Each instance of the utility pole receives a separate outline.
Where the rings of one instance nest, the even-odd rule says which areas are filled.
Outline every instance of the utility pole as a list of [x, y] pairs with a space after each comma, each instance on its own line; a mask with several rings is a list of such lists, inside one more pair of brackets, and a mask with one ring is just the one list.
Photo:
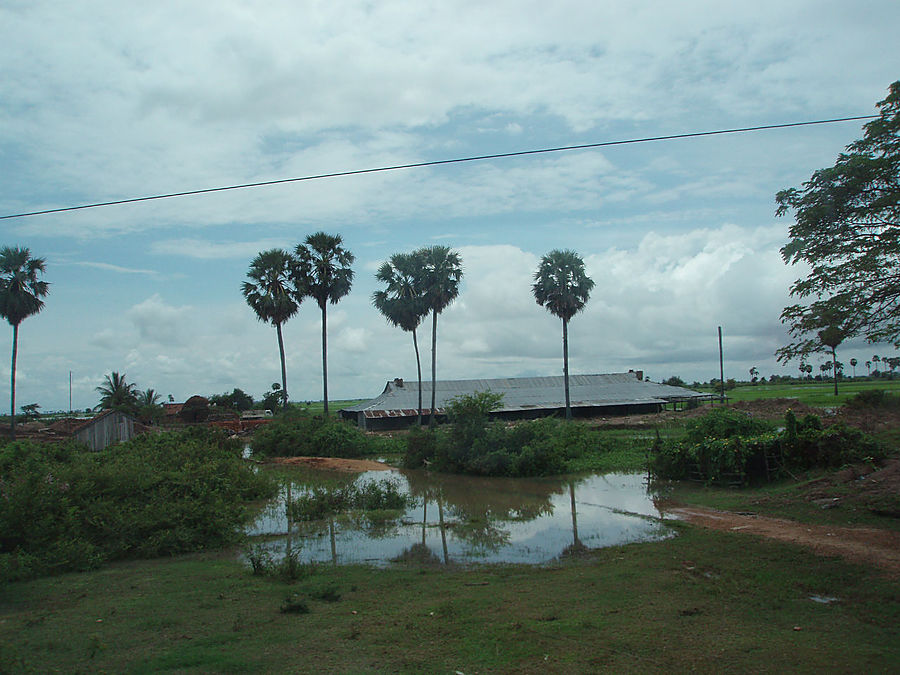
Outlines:
[[722, 329], [720, 325], [718, 328], [719, 354], [720, 366], [720, 377], [721, 399], [722, 404], [724, 405], [725, 399], [725, 390], [724, 369], [723, 350]]

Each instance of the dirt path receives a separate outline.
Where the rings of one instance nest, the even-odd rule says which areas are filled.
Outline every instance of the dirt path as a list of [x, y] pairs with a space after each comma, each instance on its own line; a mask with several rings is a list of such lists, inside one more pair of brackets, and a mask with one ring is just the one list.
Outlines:
[[900, 533], [881, 529], [826, 526], [799, 523], [787, 520], [694, 507], [670, 506], [661, 510], [664, 517], [674, 518], [711, 529], [753, 534], [808, 547], [820, 555], [831, 556], [840, 556], [850, 561], [877, 567], [893, 577], [900, 577]]
[[392, 466], [372, 460], [363, 460], [326, 457], [281, 457], [272, 459], [272, 463], [288, 465], [305, 465], [315, 469], [332, 470], [348, 472], [383, 471], [394, 470]]

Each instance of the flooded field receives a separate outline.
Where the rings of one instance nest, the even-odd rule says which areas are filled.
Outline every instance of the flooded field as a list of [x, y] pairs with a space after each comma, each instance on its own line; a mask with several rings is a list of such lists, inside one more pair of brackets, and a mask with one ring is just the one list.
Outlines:
[[[267, 505], [247, 531], [275, 557], [290, 552], [303, 562], [363, 563], [381, 566], [404, 560], [442, 564], [501, 563], [545, 563], [583, 550], [640, 541], [654, 541], [671, 536], [671, 531], [662, 524], [642, 474], [613, 474], [541, 479], [497, 479], [438, 474], [416, 471], [375, 471], [352, 475], [321, 471], [298, 470], [295, 475], [289, 470], [280, 496]], [[336, 513], [315, 521], [289, 521], [287, 503], [324, 488], [333, 491], [349, 487], [363, 488], [372, 483], [392, 483], [399, 492], [410, 497], [411, 507], [389, 511], [353, 511]]]

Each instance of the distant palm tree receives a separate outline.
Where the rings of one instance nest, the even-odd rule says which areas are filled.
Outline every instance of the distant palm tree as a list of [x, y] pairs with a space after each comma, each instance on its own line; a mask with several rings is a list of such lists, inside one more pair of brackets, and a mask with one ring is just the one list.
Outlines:
[[566, 419], [571, 420], [572, 416], [570, 402], [568, 357], [568, 323], [585, 305], [594, 286], [594, 282], [586, 275], [583, 259], [572, 250], [553, 250], [542, 258], [540, 265], [534, 275], [532, 290], [537, 303], [562, 320], [563, 331], [564, 381]]
[[3, 247], [0, 251], [0, 316], [6, 319], [13, 328], [11, 368], [11, 397], [10, 401], [11, 437], [15, 439], [15, 414], [16, 368], [19, 325], [24, 319], [41, 311], [44, 306], [43, 298], [49, 293], [49, 284], [38, 277], [44, 274], [46, 261], [42, 258], [32, 258], [29, 248]]
[[872, 362], [868, 359], [865, 363], [865, 365], [867, 369], [867, 376], [871, 375], [871, 368]]
[[422, 380], [420, 356], [416, 330], [429, 311], [423, 288], [424, 258], [420, 252], [408, 254], [400, 253], [392, 255], [389, 261], [383, 263], [376, 274], [376, 279], [386, 285], [386, 289], [376, 291], [373, 295], [373, 304], [386, 318], [391, 324], [411, 333], [417, 362], [418, 402], [417, 425], [421, 425], [422, 411]]
[[330, 235], [323, 232], [318, 232], [306, 237], [305, 243], [296, 247], [296, 261], [293, 274], [299, 292], [315, 298], [322, 314], [322, 350], [324, 415], [328, 417], [327, 336], [327, 305], [336, 303], [350, 291], [354, 274], [351, 266], [355, 259], [354, 255], [342, 246], [342, 237], [338, 235]]
[[144, 391], [138, 393], [137, 398], [138, 405], [143, 406], [150, 406], [157, 405], [161, 397], [160, 394], [156, 393], [154, 389], [149, 388]]
[[96, 387], [96, 391], [101, 395], [99, 406], [103, 410], [113, 409], [131, 413], [135, 412], [138, 404], [138, 395], [135, 384], [126, 382], [125, 373], [120, 374], [114, 371], [106, 377], [103, 385]]
[[423, 268], [423, 278], [425, 301], [432, 314], [432, 380], [429, 425], [433, 426], [435, 422], [436, 392], [436, 348], [438, 315], [455, 300], [459, 293], [459, 287], [463, 273], [461, 265], [461, 258], [458, 253], [445, 246], [433, 246], [420, 249], [414, 254], [421, 257]]
[[853, 376], [855, 379], [855, 368], [859, 361], [855, 358], [851, 358], [849, 362], [853, 370]]
[[285, 322], [297, 313], [304, 294], [298, 292], [292, 278], [294, 259], [288, 252], [280, 249], [271, 249], [260, 253], [253, 259], [247, 274], [249, 280], [242, 283], [242, 292], [248, 305], [253, 309], [260, 321], [274, 325], [276, 329], [281, 367], [283, 406], [286, 410], [288, 400], [286, 378], [286, 370], [282, 326]]

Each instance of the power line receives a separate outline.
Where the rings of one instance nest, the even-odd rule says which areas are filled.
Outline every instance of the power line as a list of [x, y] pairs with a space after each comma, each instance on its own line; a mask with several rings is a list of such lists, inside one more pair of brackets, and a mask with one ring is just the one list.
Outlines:
[[730, 134], [796, 127], [828, 124], [877, 118], [879, 115], [865, 115], [821, 120], [787, 123], [668, 135], [563, 146], [422, 162], [320, 174], [225, 186], [192, 190], [138, 197], [6, 215], [0, 216], [2, 220], [73, 211], [140, 202], [290, 183], [400, 170], [497, 159], [642, 143]]

